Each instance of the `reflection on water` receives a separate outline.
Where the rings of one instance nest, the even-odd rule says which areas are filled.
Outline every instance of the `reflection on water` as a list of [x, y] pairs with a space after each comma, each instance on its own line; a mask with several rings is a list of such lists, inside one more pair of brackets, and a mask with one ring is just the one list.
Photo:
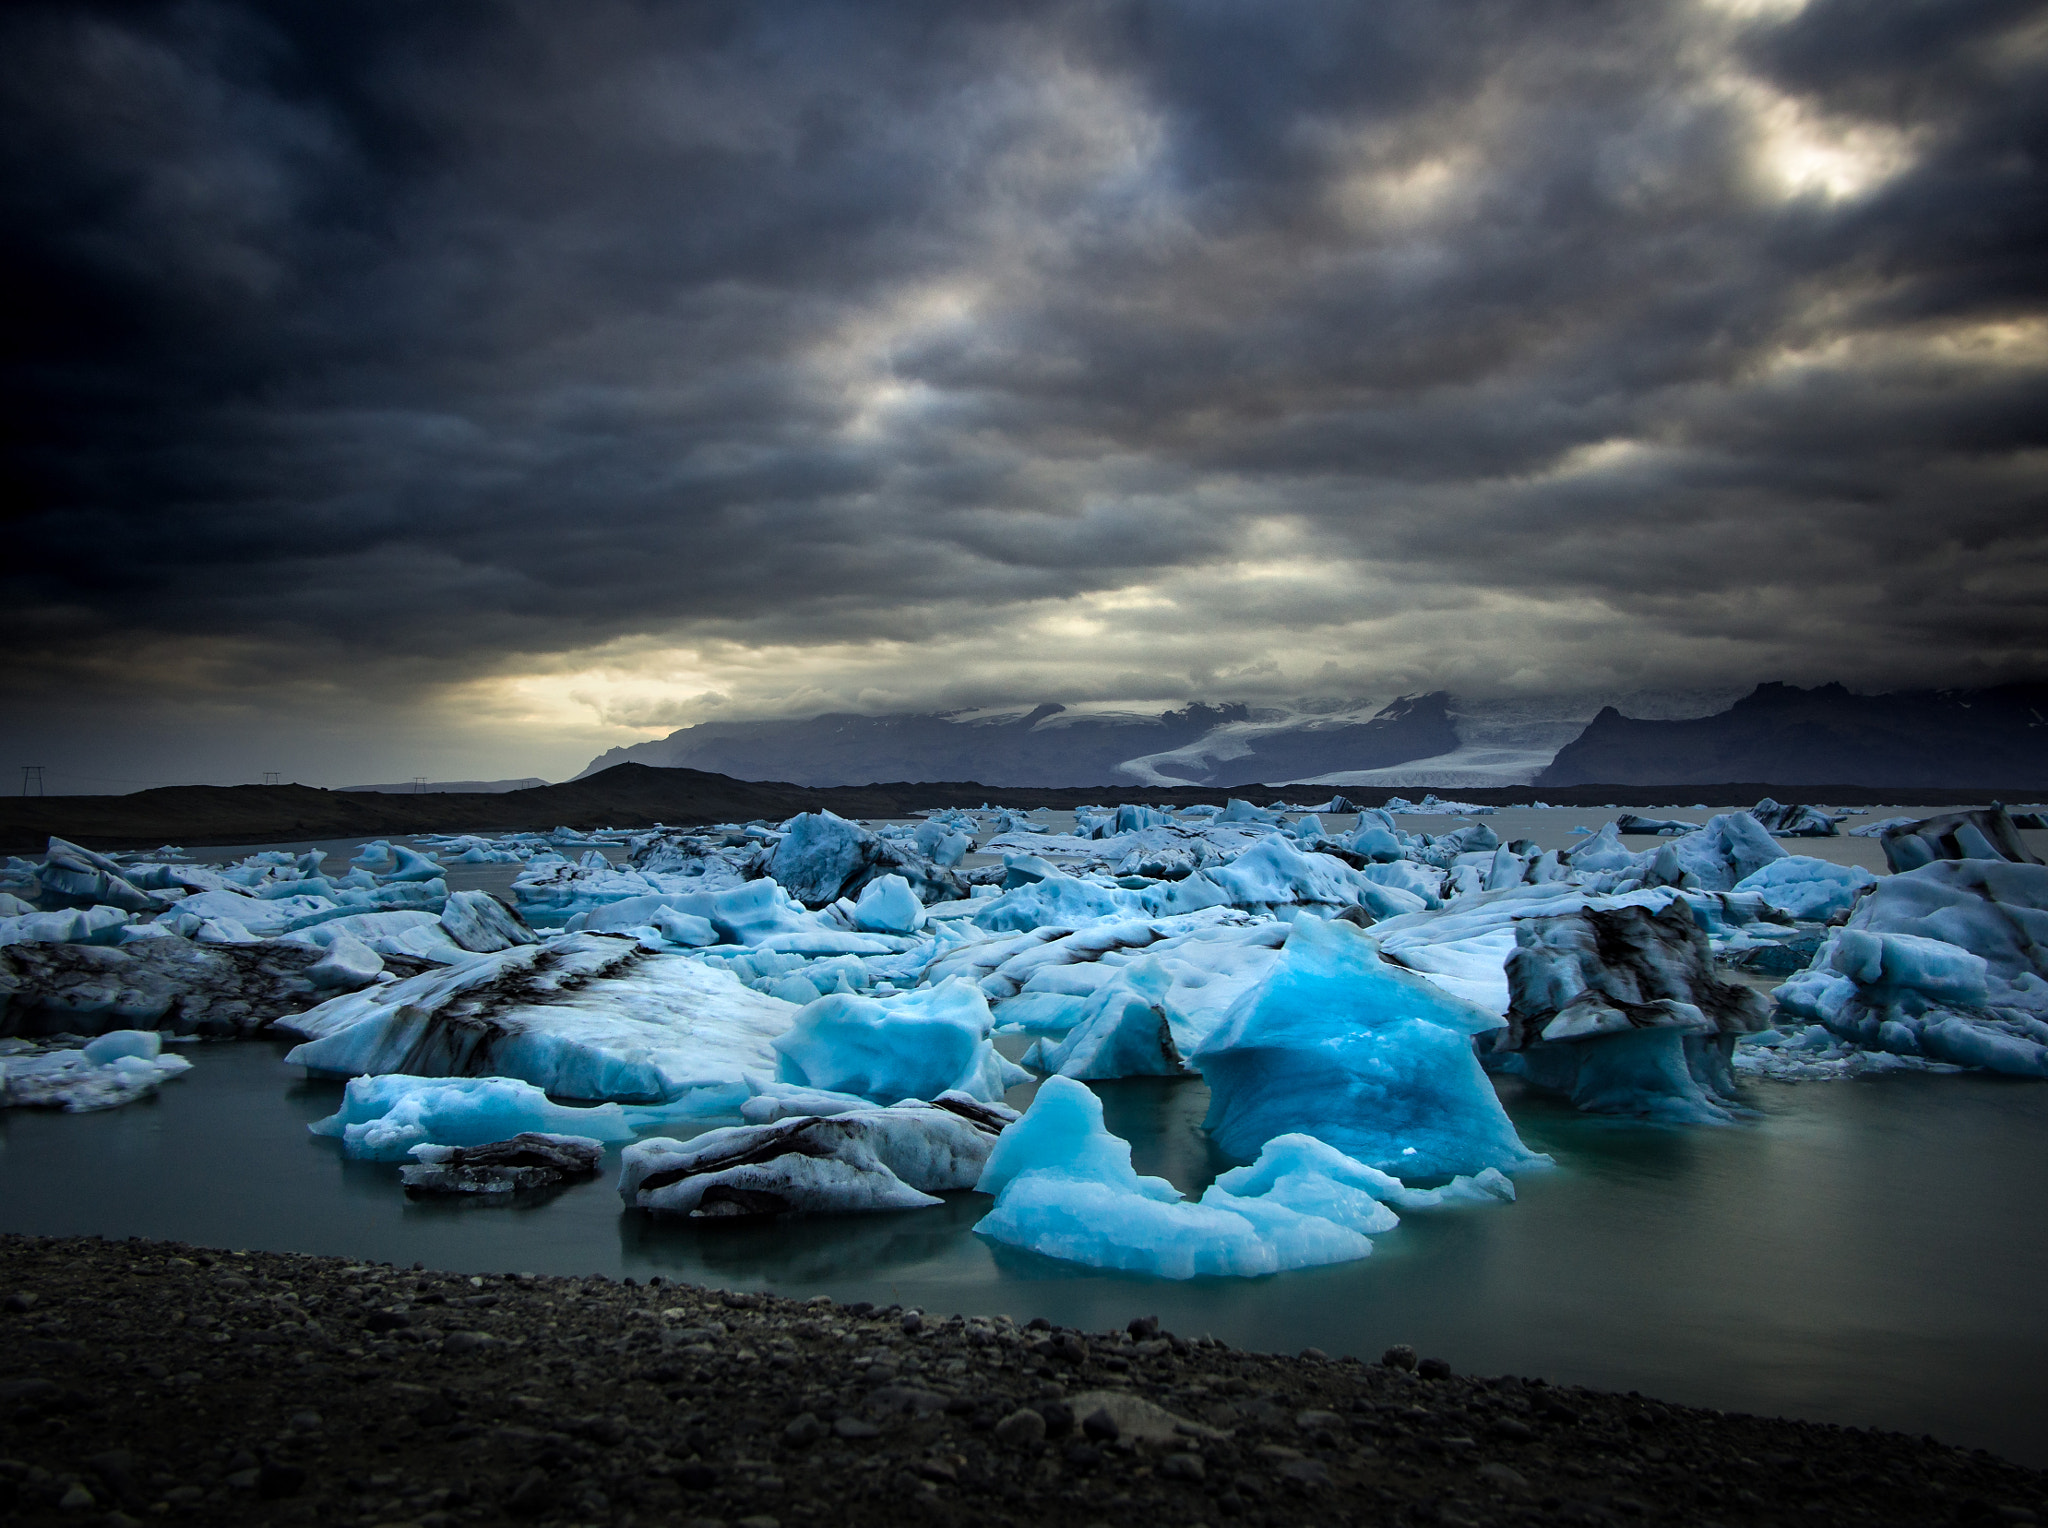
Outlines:
[[[1168, 1328], [1267, 1350], [1372, 1354], [1405, 1340], [1466, 1370], [1534, 1374], [1728, 1408], [1926, 1431], [2035, 1464], [2048, 1463], [2048, 1183], [2048, 1087], [1987, 1077], [1908, 1077], [1750, 1089], [1756, 1124], [1684, 1131], [1594, 1119], [1510, 1089], [1503, 1096], [1528, 1142], [1558, 1158], [1559, 1170], [1523, 1177], [1519, 1204], [1410, 1215], [1363, 1263], [1261, 1279], [1167, 1283], [1073, 1267], [987, 1243], [970, 1231], [987, 1201], [965, 1193], [930, 1211], [804, 1219], [780, 1226], [653, 1222], [620, 1206], [612, 1158], [600, 1178], [493, 1205], [408, 1198], [392, 1165], [352, 1163], [303, 1126], [338, 1107], [339, 1085], [300, 1079], [277, 1045], [249, 1042], [192, 1049], [196, 1068], [152, 1101], [93, 1116], [0, 1112], [0, 1226], [21, 1231], [171, 1237], [212, 1245], [306, 1251], [473, 1271], [600, 1272], [1027, 1317], [1097, 1328], [1156, 1313]], [[1109, 1126], [1133, 1141], [1135, 1166], [1197, 1193], [1222, 1167], [1199, 1130], [1207, 1099], [1200, 1082], [1139, 1079], [1100, 1086]]]

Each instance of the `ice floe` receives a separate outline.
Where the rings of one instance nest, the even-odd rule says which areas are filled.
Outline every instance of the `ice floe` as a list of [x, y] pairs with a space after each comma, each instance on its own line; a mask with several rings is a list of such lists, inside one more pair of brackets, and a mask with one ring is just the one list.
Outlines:
[[154, 1093], [164, 1082], [191, 1069], [192, 1062], [181, 1056], [162, 1054], [160, 1035], [153, 1030], [112, 1030], [80, 1046], [37, 1047], [14, 1040], [0, 1056], [0, 1107], [59, 1108], [74, 1114], [118, 1107]]

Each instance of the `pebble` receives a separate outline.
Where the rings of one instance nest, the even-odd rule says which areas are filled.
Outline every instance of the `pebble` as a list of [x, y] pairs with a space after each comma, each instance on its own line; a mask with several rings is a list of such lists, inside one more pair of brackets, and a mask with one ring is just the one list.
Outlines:
[[783, 1439], [793, 1446], [806, 1446], [822, 1440], [831, 1432], [812, 1412], [803, 1412], [784, 1427]]
[[842, 1416], [837, 1419], [833, 1425], [833, 1433], [841, 1439], [852, 1440], [874, 1439], [880, 1435], [880, 1429], [873, 1424], [854, 1417]]
[[1116, 1420], [1106, 1409], [1098, 1408], [1082, 1419], [1081, 1428], [1086, 1437], [1095, 1443], [1108, 1443], [1116, 1441], [1120, 1434], [1120, 1429]]
[[1525, 1476], [1510, 1466], [1496, 1462], [1482, 1463], [1474, 1472], [1475, 1477], [1494, 1489], [1509, 1494], [1520, 1495], [1528, 1493], [1529, 1484]]
[[1382, 1366], [1412, 1372], [1417, 1366], [1417, 1352], [1410, 1344], [1396, 1344], [1387, 1348], [1380, 1359]]
[[96, 1505], [95, 1500], [90, 1491], [81, 1484], [74, 1483], [67, 1490], [58, 1503], [61, 1510], [68, 1511], [89, 1510]]
[[1028, 1408], [1018, 1408], [996, 1424], [995, 1436], [1006, 1445], [1017, 1448], [1034, 1447], [1044, 1442], [1047, 1434], [1046, 1420], [1039, 1411]]
[[1190, 1452], [1180, 1452], [1166, 1455], [1159, 1463], [1156, 1472], [1165, 1479], [1188, 1481], [1202, 1481], [1205, 1475], [1205, 1466], [1201, 1455]]

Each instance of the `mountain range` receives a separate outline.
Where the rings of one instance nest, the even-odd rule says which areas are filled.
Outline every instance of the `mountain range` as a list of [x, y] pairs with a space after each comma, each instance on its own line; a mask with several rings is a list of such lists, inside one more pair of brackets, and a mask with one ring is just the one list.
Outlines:
[[2048, 787], [2048, 685], [1856, 695], [1836, 683], [1808, 690], [1773, 682], [1729, 703], [1731, 692], [1645, 693], [1624, 699], [1637, 716], [1578, 697], [1468, 703], [1441, 691], [1370, 702], [1312, 699], [1281, 707], [1197, 703], [1156, 713], [1077, 709], [1049, 703], [1028, 709], [867, 715], [836, 713], [807, 718], [701, 723], [656, 740], [608, 750], [576, 778], [628, 762], [819, 787], [886, 781], [975, 781], [1001, 787], [1244, 785], [1298, 783], [1362, 789], [1750, 782], [1887, 787]]

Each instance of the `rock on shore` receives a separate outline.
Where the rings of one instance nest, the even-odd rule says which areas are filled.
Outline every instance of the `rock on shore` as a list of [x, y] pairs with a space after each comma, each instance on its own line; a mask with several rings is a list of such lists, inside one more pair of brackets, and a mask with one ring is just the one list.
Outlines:
[[0, 1516], [17, 1523], [552, 1524], [900, 1525], [1231, 1524], [1995, 1524], [2048, 1518], [2048, 1478], [1985, 1454], [1859, 1429], [1709, 1412], [1515, 1378], [1465, 1378], [1398, 1348], [1381, 1364], [1256, 1354], [1163, 1332], [1142, 1317], [1114, 1334], [662, 1284], [444, 1273], [286, 1254], [209, 1252], [174, 1243], [0, 1236]]

